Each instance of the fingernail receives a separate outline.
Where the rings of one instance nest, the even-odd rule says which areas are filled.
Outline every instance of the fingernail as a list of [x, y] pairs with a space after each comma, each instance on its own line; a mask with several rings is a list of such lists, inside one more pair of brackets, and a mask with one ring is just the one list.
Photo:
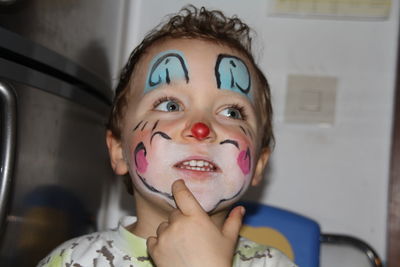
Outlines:
[[244, 216], [246, 211], [244, 207], [242, 205], [240, 211], [242, 216]]

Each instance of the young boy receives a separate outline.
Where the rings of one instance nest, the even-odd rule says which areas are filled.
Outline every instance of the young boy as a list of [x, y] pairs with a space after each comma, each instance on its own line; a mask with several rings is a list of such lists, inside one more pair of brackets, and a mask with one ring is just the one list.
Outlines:
[[265, 77], [255, 63], [251, 53], [251, 40], [248, 26], [236, 18], [226, 18], [221, 12], [195, 8], [190, 6], [171, 18], [168, 22], [148, 34], [143, 41], [132, 53], [121, 75], [114, 102], [106, 139], [113, 169], [117, 175], [129, 174], [128, 187], [135, 197], [137, 217], [124, 217], [117, 229], [88, 235], [71, 240], [63, 244], [42, 261], [38, 266], [264, 266], [290, 267], [296, 266], [278, 251], [238, 237], [244, 211], [243, 207], [230, 208], [244, 193], [249, 185], [257, 185], [262, 178], [262, 173], [268, 159], [273, 140], [271, 121], [272, 113], [269, 88]]

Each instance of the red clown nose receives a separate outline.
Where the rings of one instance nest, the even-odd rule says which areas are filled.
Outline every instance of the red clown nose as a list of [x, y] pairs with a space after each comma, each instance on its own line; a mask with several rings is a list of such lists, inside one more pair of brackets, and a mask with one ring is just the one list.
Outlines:
[[205, 138], [209, 135], [210, 131], [209, 127], [205, 124], [200, 122], [193, 124], [191, 131], [192, 134], [196, 139], [201, 140]]

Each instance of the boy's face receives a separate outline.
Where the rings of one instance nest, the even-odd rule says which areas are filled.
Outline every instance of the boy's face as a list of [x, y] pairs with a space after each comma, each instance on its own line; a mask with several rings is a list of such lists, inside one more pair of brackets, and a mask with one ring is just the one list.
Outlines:
[[128, 105], [123, 122], [122, 139], [114, 154], [111, 150], [112, 164], [117, 173], [121, 175], [129, 171], [136, 192], [149, 201], [175, 206], [171, 191], [171, 184], [178, 179], [183, 179], [198, 201], [207, 212], [213, 212], [225, 208], [237, 200], [246, 190], [250, 183], [257, 184], [261, 177], [261, 173], [268, 157], [267, 152], [256, 160], [259, 142], [257, 118], [254, 106], [256, 81], [253, 76], [253, 68], [245, 57], [228, 47], [201, 40], [177, 39], [165, 41], [152, 47], [140, 60], [132, 77], [130, 93], [128, 97]]

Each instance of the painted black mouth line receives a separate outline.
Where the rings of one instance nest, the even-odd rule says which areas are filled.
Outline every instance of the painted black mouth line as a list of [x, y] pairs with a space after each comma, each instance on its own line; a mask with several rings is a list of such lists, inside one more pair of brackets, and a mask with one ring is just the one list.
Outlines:
[[173, 139], [165, 133], [160, 131], [156, 131], [158, 132], [153, 133], [150, 139], [150, 145], [152, 142], [153, 138], [157, 135], [159, 135], [165, 139], [169, 140]]
[[225, 140], [221, 142], [220, 141], [220, 145], [225, 144], [231, 144], [235, 146], [236, 148], [240, 150], [238, 142], [234, 140], [227, 139]]
[[235, 198], [240, 195], [244, 188], [244, 184], [243, 184], [239, 191], [231, 197], [225, 199], [221, 199], [214, 207], [213, 209], [208, 212], [210, 214], [211, 213], [223, 202], [229, 201]]
[[[150, 185], [147, 183], [145, 178], [138, 174], [137, 170], [136, 173], [139, 178], [148, 190], [149, 190], [155, 193], [159, 194], [172, 200], [175, 201], [173, 195], [169, 193], [163, 192]], [[208, 212], [209, 213], [211, 213], [223, 202], [229, 201], [235, 198], [239, 195], [240, 195], [244, 188], [244, 184], [243, 184], [239, 191], [231, 197], [225, 199], [221, 199], [214, 207], [213, 209]]]
[[146, 188], [155, 193], [160, 194], [165, 197], [170, 198], [168, 199], [174, 200], [174, 196], [173, 198], [172, 194], [164, 192], [161, 191], [152, 186], [147, 183], [145, 178], [139, 175], [137, 171], [136, 172], [136, 173], [142, 182], [145, 186]]

